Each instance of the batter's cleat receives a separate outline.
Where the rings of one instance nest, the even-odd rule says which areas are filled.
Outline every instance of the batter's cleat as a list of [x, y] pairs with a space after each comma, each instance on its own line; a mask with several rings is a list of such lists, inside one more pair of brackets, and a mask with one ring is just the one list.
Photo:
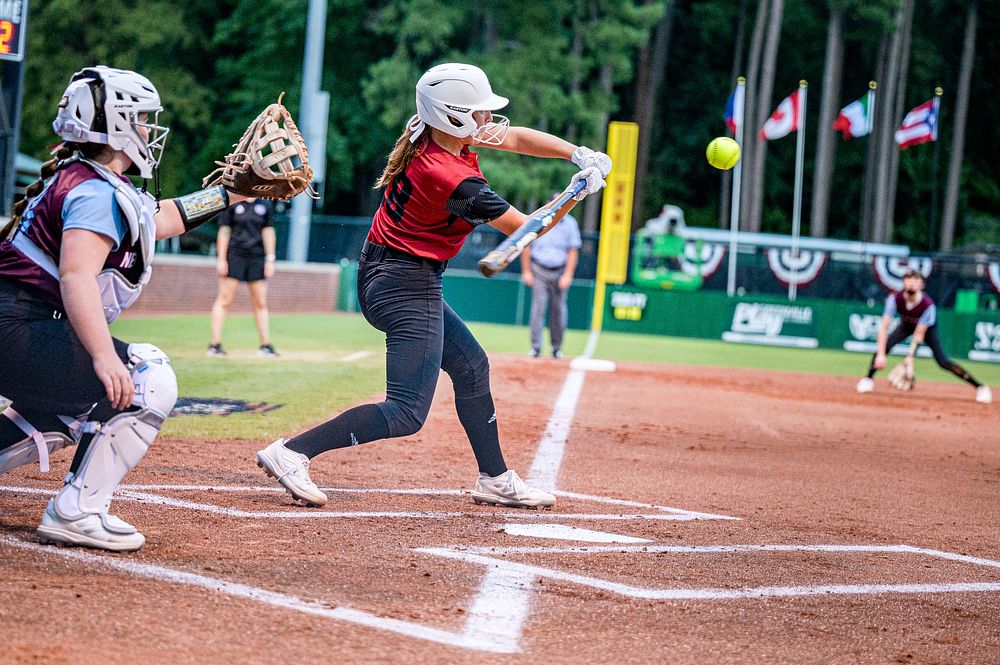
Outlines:
[[985, 385], [980, 385], [976, 391], [976, 401], [980, 403], [987, 404], [992, 403], [992, 392], [989, 386]]
[[206, 352], [206, 356], [226, 356], [227, 354], [220, 344], [210, 344]]
[[39, 541], [44, 544], [80, 546], [116, 552], [130, 552], [140, 550], [145, 542], [144, 536], [133, 526], [127, 522], [107, 513], [95, 514], [84, 514], [74, 519], [66, 519], [58, 513], [55, 506], [55, 499], [51, 499], [44, 511], [41, 524], [36, 531]]
[[512, 469], [496, 477], [490, 477], [485, 474], [481, 473], [471, 494], [475, 504], [503, 505], [520, 508], [551, 508], [555, 503], [556, 499], [552, 494], [530, 487]]
[[874, 382], [872, 378], [866, 377], [862, 377], [858, 382], [855, 390], [859, 393], [870, 393], [874, 391]]
[[261, 345], [257, 351], [258, 356], [275, 358], [279, 357], [279, 354], [274, 347], [270, 344]]
[[327, 496], [321, 491], [311, 479], [308, 472], [310, 461], [307, 456], [288, 449], [285, 445], [285, 439], [280, 438], [256, 454], [257, 465], [263, 469], [269, 476], [276, 479], [294, 498], [303, 502], [310, 506], [320, 507], [326, 504], [328, 500]]

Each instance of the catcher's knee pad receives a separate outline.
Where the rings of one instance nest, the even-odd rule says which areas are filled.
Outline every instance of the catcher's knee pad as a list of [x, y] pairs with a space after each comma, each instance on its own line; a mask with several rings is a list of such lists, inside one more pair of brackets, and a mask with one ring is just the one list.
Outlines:
[[106, 513], [113, 492], [127, 472], [136, 466], [155, 439], [176, 401], [177, 395], [176, 379], [167, 356], [157, 347], [147, 344], [131, 344], [128, 349], [135, 389], [131, 410], [114, 415], [100, 426], [87, 448], [76, 472], [67, 477], [67, 482], [57, 501], [57, 510], [67, 518], [83, 513]]

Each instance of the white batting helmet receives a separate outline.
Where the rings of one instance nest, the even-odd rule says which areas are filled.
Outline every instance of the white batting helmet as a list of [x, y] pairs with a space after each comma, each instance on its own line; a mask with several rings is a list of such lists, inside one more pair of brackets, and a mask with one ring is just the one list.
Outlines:
[[417, 113], [407, 125], [414, 132], [410, 140], [415, 141], [422, 131], [424, 123], [457, 138], [472, 137], [483, 143], [498, 145], [503, 141], [509, 121], [505, 116], [494, 116], [494, 122], [478, 128], [472, 113], [478, 111], [495, 111], [504, 107], [510, 102], [507, 98], [494, 94], [485, 72], [476, 66], [458, 63], [446, 63], [430, 68], [416, 83], [416, 101]]
[[[56, 133], [65, 140], [80, 143], [100, 143], [125, 153], [132, 161], [135, 171], [143, 178], [150, 178], [159, 163], [168, 129], [158, 124], [158, 116], [162, 108], [158, 91], [147, 78], [134, 72], [102, 66], [92, 66], [75, 73], [61, 99], [53, 126]], [[138, 130], [141, 126], [149, 130], [148, 139], [144, 139]], [[138, 120], [141, 113], [148, 114], [145, 122]]]

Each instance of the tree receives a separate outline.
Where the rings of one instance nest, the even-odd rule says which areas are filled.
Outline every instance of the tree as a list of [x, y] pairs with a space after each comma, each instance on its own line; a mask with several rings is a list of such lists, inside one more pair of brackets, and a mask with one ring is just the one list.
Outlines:
[[967, 117], [968, 113], [973, 63], [975, 50], [978, 4], [976, 0], [972, 0], [967, 9], [966, 27], [964, 36], [958, 87], [956, 98], [954, 125], [950, 155], [940, 241], [940, 249], [945, 250], [951, 249], [954, 238], [962, 164]]
[[817, 132], [818, 140], [814, 169], [813, 194], [809, 232], [811, 236], [822, 237], [827, 236], [827, 221], [831, 183], [831, 173], [836, 153], [836, 144], [831, 127], [840, 96], [843, 55], [843, 33], [844, 9], [838, 2], [831, 2], [827, 35], [824, 70], [819, 107], [820, 112]]

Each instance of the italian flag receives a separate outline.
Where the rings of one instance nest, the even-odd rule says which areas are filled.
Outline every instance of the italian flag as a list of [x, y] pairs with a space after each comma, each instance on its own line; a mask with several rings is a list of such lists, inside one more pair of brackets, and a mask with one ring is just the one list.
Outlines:
[[874, 91], [869, 91], [866, 95], [841, 109], [832, 126], [834, 130], [841, 132], [844, 140], [867, 135], [872, 131], [874, 115]]

